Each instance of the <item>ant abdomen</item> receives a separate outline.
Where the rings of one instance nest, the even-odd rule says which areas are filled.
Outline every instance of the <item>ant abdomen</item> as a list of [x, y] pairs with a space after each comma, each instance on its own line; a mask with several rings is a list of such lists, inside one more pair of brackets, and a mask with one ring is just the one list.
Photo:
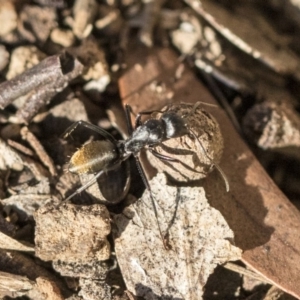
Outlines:
[[103, 140], [98, 141], [93, 141], [89, 143], [84, 145], [78, 150], [74, 153], [70, 160], [69, 165], [69, 171], [73, 173], [82, 174], [89, 174], [96, 173], [102, 170], [109, 169], [109, 167], [115, 163], [115, 161], [119, 159], [119, 155], [118, 150], [111, 142]]

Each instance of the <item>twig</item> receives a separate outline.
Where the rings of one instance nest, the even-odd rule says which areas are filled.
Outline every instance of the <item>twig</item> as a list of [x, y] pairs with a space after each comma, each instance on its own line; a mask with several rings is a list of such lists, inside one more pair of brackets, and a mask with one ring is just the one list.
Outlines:
[[55, 166], [52, 160], [46, 152], [44, 148], [39, 141], [34, 135], [33, 133], [29, 131], [28, 127], [23, 127], [21, 130], [21, 134], [24, 140], [26, 140], [31, 146], [33, 148], [40, 159], [40, 160], [49, 170], [52, 176], [57, 176], [57, 174]]

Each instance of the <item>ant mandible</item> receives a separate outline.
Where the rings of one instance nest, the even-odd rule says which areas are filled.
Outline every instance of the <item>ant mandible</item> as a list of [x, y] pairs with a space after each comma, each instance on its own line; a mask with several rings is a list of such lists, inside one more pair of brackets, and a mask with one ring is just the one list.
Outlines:
[[[172, 138], [181, 137], [188, 134], [194, 136], [198, 141], [204, 154], [217, 169], [223, 178], [227, 191], [229, 191], [229, 186], [227, 178], [222, 170], [207, 154], [201, 143], [192, 130], [188, 127], [184, 118], [174, 112], [169, 111], [168, 107], [162, 111], [157, 110], [153, 111], [144, 111], [137, 114], [134, 127], [131, 121], [131, 116], [132, 110], [131, 106], [126, 104], [125, 107], [125, 112], [129, 137], [125, 140], [118, 141], [108, 132], [97, 126], [84, 121], [78, 121], [74, 123], [67, 129], [63, 135], [64, 138], [68, 137], [77, 127], [82, 126], [96, 132], [105, 138], [105, 140], [93, 141], [83, 146], [77, 151], [72, 156], [69, 163], [69, 171], [73, 173], [82, 174], [96, 174], [95, 176], [63, 201], [64, 202], [83, 191], [93, 184], [104, 172], [115, 169], [124, 161], [133, 155], [136, 161], [137, 166], [144, 184], [149, 193], [157, 221], [159, 232], [166, 248], [165, 240], [161, 231], [157, 217], [158, 215], [156, 206], [151, 192], [151, 188], [139, 158], [140, 151], [145, 148], [158, 158], [162, 160], [166, 160], [170, 162], [180, 162], [175, 158], [166, 156], [159, 153], [154, 149], [162, 143], [162, 142]], [[143, 115], [150, 115], [153, 113], [161, 113], [159, 119], [151, 118], [143, 123], [141, 119]], [[194, 113], [201, 102], [197, 102], [193, 107], [190, 114]]]

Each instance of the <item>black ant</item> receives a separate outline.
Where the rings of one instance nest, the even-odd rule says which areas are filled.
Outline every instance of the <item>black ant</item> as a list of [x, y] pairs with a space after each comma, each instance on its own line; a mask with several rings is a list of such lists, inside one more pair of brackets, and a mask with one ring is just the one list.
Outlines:
[[[126, 118], [129, 136], [126, 140], [117, 141], [112, 135], [98, 126], [82, 121], [75, 122], [66, 130], [63, 136], [65, 138], [71, 134], [78, 126], [83, 126], [103, 136], [106, 140], [93, 141], [83, 146], [71, 157], [69, 165], [69, 172], [80, 174], [86, 173], [91, 174], [96, 174], [94, 177], [68, 197], [66, 201], [88, 188], [91, 185], [105, 172], [116, 168], [131, 155], [133, 155], [142, 179], [149, 193], [154, 210], [156, 220], [158, 215], [156, 206], [152, 195], [150, 186], [139, 158], [140, 151], [145, 148], [158, 158], [162, 160], [166, 160], [170, 162], [180, 162], [175, 158], [166, 156], [157, 152], [155, 148], [168, 139], [180, 137], [186, 135], [191, 135], [198, 139], [194, 133], [187, 125], [185, 119], [174, 112], [170, 111], [168, 107], [162, 111], [144, 111], [137, 114], [135, 121], [135, 126], [133, 127], [130, 116], [133, 111], [129, 105], [125, 105]], [[200, 141], [198, 140], [204, 153], [217, 168], [224, 180], [226, 186], [226, 190], [229, 191], [229, 185], [225, 175], [219, 166], [211, 159], [207, 155]], [[151, 118], [143, 123], [141, 119], [143, 115], [150, 115], [155, 112], [161, 114], [159, 118]], [[190, 114], [194, 113], [200, 102], [196, 102]], [[157, 219], [159, 231], [166, 248], [165, 241]]]

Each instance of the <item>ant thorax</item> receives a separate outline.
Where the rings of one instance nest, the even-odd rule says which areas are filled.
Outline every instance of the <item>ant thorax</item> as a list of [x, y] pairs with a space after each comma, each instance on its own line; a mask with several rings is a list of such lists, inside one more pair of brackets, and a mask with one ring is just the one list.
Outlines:
[[[212, 170], [214, 164], [218, 164], [221, 158], [223, 150], [223, 140], [219, 125], [215, 118], [210, 114], [200, 105], [196, 107], [194, 104], [174, 104], [162, 109], [162, 111], [167, 109], [167, 113], [157, 113], [152, 117], [159, 118], [163, 118], [170, 115], [175, 115], [183, 122], [177, 127], [181, 127], [181, 131], [177, 130], [179, 133], [176, 138], [170, 138], [166, 139], [159, 145], [154, 148], [156, 152], [171, 159], [167, 160], [160, 159], [147, 151], [147, 154], [151, 164], [160, 172], [166, 173], [173, 179], [180, 182], [185, 182], [202, 179], [207, 176], [207, 173]], [[172, 158], [177, 161], [171, 161]]]
[[147, 146], [154, 146], [159, 144], [166, 139], [166, 127], [162, 119], [150, 119], [135, 129], [132, 134], [124, 143], [124, 149], [126, 153], [137, 153], [143, 148]]

